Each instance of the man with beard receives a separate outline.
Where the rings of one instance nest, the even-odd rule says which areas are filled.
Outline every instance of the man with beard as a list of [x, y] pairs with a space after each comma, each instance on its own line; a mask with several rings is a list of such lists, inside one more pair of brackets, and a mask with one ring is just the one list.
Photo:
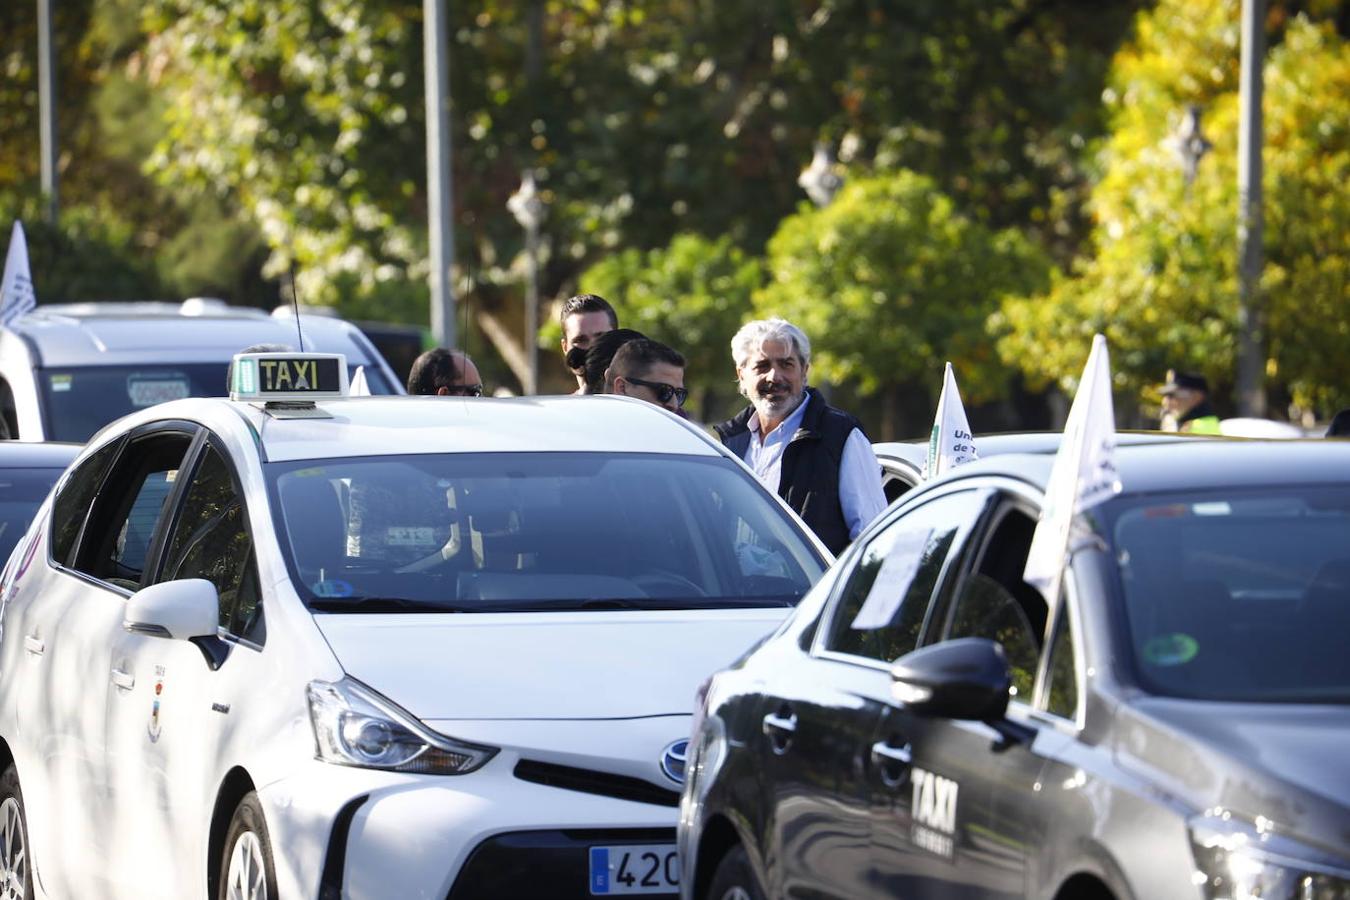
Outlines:
[[839, 554], [886, 505], [881, 483], [880, 466], [857, 418], [827, 405], [820, 393], [806, 385], [810, 359], [810, 342], [801, 330], [781, 318], [749, 322], [739, 330], [730, 343], [740, 391], [752, 404], [735, 418], [714, 427], [724, 444], [747, 462], [767, 488], [776, 492], [795, 510], [834, 554]]

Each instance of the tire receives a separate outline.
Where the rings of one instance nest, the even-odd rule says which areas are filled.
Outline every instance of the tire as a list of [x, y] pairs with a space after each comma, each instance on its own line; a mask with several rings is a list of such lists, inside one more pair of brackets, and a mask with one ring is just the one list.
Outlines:
[[766, 900], [765, 894], [760, 888], [744, 848], [738, 844], [727, 853], [719, 863], [713, 875], [705, 900]]
[[0, 900], [34, 900], [34, 891], [31, 853], [26, 824], [26, 814], [16, 769], [11, 763], [0, 776]]
[[241, 800], [232, 817], [227, 833], [221, 861], [218, 900], [276, 900], [278, 895], [273, 857], [262, 808], [254, 792], [250, 792]]

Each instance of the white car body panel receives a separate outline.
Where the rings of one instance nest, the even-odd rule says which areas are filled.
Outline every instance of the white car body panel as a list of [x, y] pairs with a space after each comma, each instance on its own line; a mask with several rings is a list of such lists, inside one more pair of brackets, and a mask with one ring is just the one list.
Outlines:
[[[398, 701], [419, 719], [598, 719], [687, 714], [693, 706], [687, 671], [715, 671], [730, 664], [744, 649], [779, 625], [788, 610], [780, 607], [767, 609], [560, 612], [531, 615], [482, 613], [473, 615], [387, 616], [324, 615], [316, 620], [348, 674]], [[401, 655], [424, 661], [415, 669], [397, 664]], [[589, 647], [584, 659], [578, 659], [577, 647]]]

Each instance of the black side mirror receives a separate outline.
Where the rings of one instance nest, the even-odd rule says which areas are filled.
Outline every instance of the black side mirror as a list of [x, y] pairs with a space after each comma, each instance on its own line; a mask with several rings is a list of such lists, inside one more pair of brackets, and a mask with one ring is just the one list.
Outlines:
[[1001, 720], [1005, 715], [1011, 687], [1011, 675], [1003, 649], [998, 643], [982, 638], [963, 638], [920, 648], [898, 659], [891, 668], [893, 695], [911, 710], [923, 716], [990, 722]]

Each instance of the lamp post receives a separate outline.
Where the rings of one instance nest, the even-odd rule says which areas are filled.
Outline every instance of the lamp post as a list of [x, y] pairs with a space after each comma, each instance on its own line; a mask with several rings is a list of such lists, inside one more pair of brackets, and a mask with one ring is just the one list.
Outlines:
[[801, 172], [797, 183], [817, 206], [824, 207], [828, 205], [843, 185], [843, 177], [835, 171], [835, 162], [832, 154], [827, 145], [818, 142], [815, 146], [811, 163]]
[[1265, 0], [1242, 0], [1240, 75], [1240, 112], [1238, 146], [1238, 175], [1239, 209], [1238, 214], [1239, 344], [1237, 358], [1237, 405], [1240, 416], [1264, 417], [1266, 413], [1265, 380], [1266, 350], [1264, 305], [1260, 293], [1260, 280], [1263, 263], [1262, 132], [1262, 112]]
[[1201, 128], [1202, 109], [1197, 105], [1191, 104], [1174, 137], [1174, 146], [1183, 168], [1185, 183], [1188, 189], [1195, 179], [1199, 162], [1212, 148], [1212, 144], [1203, 134]]
[[538, 312], [538, 236], [545, 214], [545, 203], [536, 190], [533, 172], [527, 171], [523, 174], [521, 185], [508, 200], [507, 207], [525, 231], [528, 273], [525, 315], [524, 349], [527, 361], [527, 378], [523, 388], [526, 395], [537, 394], [538, 371], [537, 350]]
[[453, 279], [453, 204], [452, 200], [448, 42], [446, 34], [447, 20], [447, 0], [423, 0], [424, 30], [424, 73], [426, 120], [426, 146], [429, 260], [430, 264], [429, 283], [431, 297], [430, 322], [433, 337], [439, 346], [455, 347], [455, 307]]

